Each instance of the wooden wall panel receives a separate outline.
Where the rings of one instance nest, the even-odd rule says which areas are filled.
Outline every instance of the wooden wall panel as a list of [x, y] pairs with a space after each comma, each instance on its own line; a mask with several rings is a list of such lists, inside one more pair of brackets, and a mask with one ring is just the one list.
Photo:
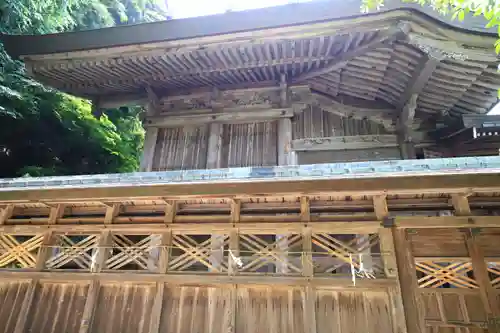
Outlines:
[[12, 282], [0, 281], [0, 333], [13, 333], [20, 313], [23, 301], [30, 284], [30, 282]]
[[304, 333], [304, 313], [302, 299], [300, 290], [293, 290], [257, 288], [238, 288], [237, 291], [238, 296], [236, 324], [236, 332], [241, 333], [258, 333], [262, 332], [283, 333]]
[[197, 127], [165, 128], [159, 129], [153, 160], [153, 171], [174, 170], [201, 169], [205, 169], [206, 167], [208, 140], [209, 134], [208, 125]]
[[453, 257], [468, 257], [468, 253], [465, 242], [464, 235], [459, 229], [420, 229], [416, 230], [412, 230], [408, 233], [408, 237], [411, 243], [414, 257], [432, 257], [438, 255], [442, 257], [448, 256]]
[[91, 333], [99, 333], [103, 332], [110, 333], [144, 333], [149, 332], [150, 322], [150, 318], [155, 292], [155, 285], [125, 284], [116, 284], [114, 285], [103, 285], [100, 287], [98, 299], [97, 298], [94, 320], [91, 329]]
[[231, 290], [227, 288], [187, 287], [174, 287], [165, 289], [160, 327], [160, 332], [165, 333], [205, 333], [232, 332], [229, 328], [231, 323], [230, 312]]
[[469, 333], [484, 332], [487, 325], [487, 319], [484, 310], [479, 291], [466, 290], [460, 289], [455, 291], [448, 289], [425, 289], [421, 290], [425, 319], [430, 332], [445, 332], [451, 328], [451, 332], [465, 332]]
[[353, 292], [343, 291], [326, 291], [318, 290], [316, 303], [317, 329], [317, 333], [325, 333], [338, 332], [342, 333], [361, 332], [368, 333], [393, 332], [390, 303], [388, 292], [380, 291]]
[[362, 120], [344, 117], [333, 113], [324, 111], [314, 106], [308, 108], [298, 115], [295, 118], [292, 125], [293, 131], [293, 139], [311, 138], [320, 137], [343, 136], [366, 135], [375, 134], [387, 134], [387, 132], [382, 125], [369, 120]]
[[277, 120], [270, 122], [265, 122], [242, 124], [228, 124], [223, 126], [223, 138], [222, 167], [270, 166], [277, 166]]
[[27, 332], [46, 333], [78, 333], [79, 330], [88, 289], [88, 285], [83, 284], [61, 283], [42, 283], [37, 290], [26, 325]]

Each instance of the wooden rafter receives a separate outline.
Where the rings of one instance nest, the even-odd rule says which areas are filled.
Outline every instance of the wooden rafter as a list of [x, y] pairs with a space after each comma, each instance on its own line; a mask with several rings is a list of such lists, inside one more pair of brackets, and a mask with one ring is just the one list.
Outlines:
[[296, 82], [302, 82], [309, 79], [325, 74], [335, 71], [335, 70], [344, 66], [351, 60], [371, 50], [376, 49], [382, 46], [387, 45], [396, 40], [403, 39], [408, 31], [408, 26], [401, 25], [401, 26], [391, 28], [383, 32], [379, 32], [379, 36], [367, 43], [362, 45], [354, 50], [344, 53], [324, 68], [314, 70], [303, 74], [292, 79]]

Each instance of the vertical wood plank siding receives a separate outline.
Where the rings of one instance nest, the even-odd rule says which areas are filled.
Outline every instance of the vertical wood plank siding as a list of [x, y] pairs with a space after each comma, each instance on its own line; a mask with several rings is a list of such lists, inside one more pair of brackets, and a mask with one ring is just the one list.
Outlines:
[[223, 142], [222, 167], [268, 166], [272, 166], [277, 165], [277, 120], [270, 122], [265, 122], [242, 124], [230, 124], [224, 125], [223, 134]]
[[199, 169], [204, 169], [206, 166], [207, 151], [209, 134], [208, 125], [198, 127], [164, 128], [159, 130], [153, 163], [153, 171], [174, 170]]
[[362, 120], [345, 117], [329, 112], [323, 111], [315, 106], [310, 106], [295, 118], [292, 125], [293, 129], [293, 139], [312, 138], [320, 137], [343, 136], [365, 135], [376, 134], [387, 134], [387, 133], [383, 126], [370, 120]]

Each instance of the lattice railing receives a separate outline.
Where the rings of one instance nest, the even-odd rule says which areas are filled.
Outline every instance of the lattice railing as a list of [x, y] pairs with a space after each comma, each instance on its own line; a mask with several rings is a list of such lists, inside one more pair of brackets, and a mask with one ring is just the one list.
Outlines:
[[473, 269], [471, 260], [455, 260], [451, 262], [448, 260], [432, 260], [418, 260], [416, 263], [416, 267], [419, 287], [424, 288], [441, 288], [445, 287], [462, 288], [474, 289], [478, 288], [478, 284], [474, 278], [472, 272]]
[[33, 235], [22, 235], [0, 234], [0, 268], [35, 268], [37, 261], [37, 256], [43, 241], [43, 234]]
[[197, 235], [177, 234], [172, 237], [172, 243], [171, 256], [168, 265], [168, 270], [173, 272], [176, 271], [199, 271], [224, 272], [228, 272], [228, 259], [229, 235], [216, 235], [214, 238], [209, 235]]
[[365, 235], [336, 235], [324, 233], [314, 233], [312, 236], [312, 241], [314, 248], [314, 252], [313, 257], [318, 257], [314, 261], [314, 273], [340, 273], [350, 274], [354, 271], [358, 276], [362, 277], [373, 278], [383, 273], [383, 267], [381, 260], [379, 245], [379, 238], [377, 234]]
[[488, 262], [488, 264], [487, 268], [489, 273], [492, 286], [496, 289], [500, 289], [500, 262]]
[[105, 262], [104, 269], [113, 270], [143, 270], [154, 271], [158, 268], [160, 241], [161, 237], [160, 235], [134, 235], [112, 234], [111, 237], [111, 252]]
[[265, 235], [239, 234], [239, 242], [240, 256], [242, 259], [242, 264], [238, 271], [243, 272], [262, 272], [288, 274], [300, 274], [302, 271], [302, 264], [301, 260], [303, 240], [301, 234], [273, 235]]
[[95, 256], [95, 250], [97, 246], [99, 238], [99, 235], [71, 235], [57, 234], [52, 236], [54, 237], [54, 245], [48, 249], [50, 254], [45, 263], [45, 267], [48, 269], [67, 269], [90, 270]]

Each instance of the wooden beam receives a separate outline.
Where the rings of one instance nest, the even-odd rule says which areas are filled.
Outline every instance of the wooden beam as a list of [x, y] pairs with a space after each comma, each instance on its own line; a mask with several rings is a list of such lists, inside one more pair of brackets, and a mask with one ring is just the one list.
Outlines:
[[477, 227], [486, 228], [493, 227], [491, 228], [500, 227], [500, 220], [495, 216], [432, 216], [425, 217], [409, 216], [407, 217], [395, 217], [395, 225], [399, 228], [412, 228], [410, 229], [419, 228], [473, 228]]
[[63, 281], [67, 282], [74, 281], [89, 281], [93, 279], [104, 282], [115, 282], [122, 283], [126, 282], [135, 283], [153, 283], [162, 282], [172, 284], [178, 286], [183, 285], [187, 286], [192, 285], [219, 286], [217, 285], [236, 285], [283, 286], [291, 286], [296, 287], [309, 285], [323, 289], [338, 290], [367, 290], [371, 289], [382, 290], [392, 286], [397, 282], [393, 279], [378, 279], [374, 280], [364, 279], [358, 279], [354, 287], [351, 278], [321, 277], [277, 276], [259, 276], [252, 274], [247, 275], [239, 274], [234, 276], [230, 276], [225, 274], [196, 274], [186, 273], [167, 274], [126, 272], [106, 272], [96, 273], [66, 272], [62, 271], [54, 272], [3, 271], [0, 271], [0, 280], [15, 280], [38, 279], [41, 281], [52, 281], [50, 282]]
[[235, 110], [225, 109], [221, 112], [214, 112], [211, 110], [206, 110], [186, 111], [181, 115], [168, 115], [147, 117], [144, 125], [147, 129], [160, 127], [162, 128], [173, 127], [181, 127], [189, 125], [200, 125], [212, 123], [227, 123], [250, 122], [264, 121], [282, 118], [290, 118], [294, 116], [293, 108], [251, 108], [247, 106]]
[[429, 55], [424, 55], [420, 62], [414, 69], [412, 77], [409, 81], [397, 104], [399, 108], [403, 108], [408, 102], [412, 96], [420, 94], [432, 75], [442, 59], [445, 59], [442, 53], [434, 49]]
[[252, 194], [256, 197], [303, 194], [308, 196], [325, 194], [346, 195], [361, 194], [365, 195], [392, 194], [413, 194], [462, 193], [466, 191], [483, 193], [500, 191], [500, 177], [496, 174], [475, 174], [473, 178], [467, 173], [414, 176], [413, 175], [393, 177], [353, 178], [338, 178], [334, 177], [318, 179], [284, 179], [279, 181], [259, 179], [258, 182], [253, 181], [199, 182], [193, 183], [151, 184], [138, 186], [134, 185], [80, 188], [37, 189], [18, 191], [0, 191], [0, 201], [19, 202], [58, 200], [68, 201], [72, 200], [85, 201], [83, 200], [117, 201], [134, 198], [161, 198], [171, 200], [179, 199], [208, 197], [215, 198], [229, 198], [239, 196], [248, 196]]
[[140, 164], [140, 171], [152, 171], [153, 167], [154, 152], [157, 140], [158, 134], [158, 127], [148, 127], [146, 130], [144, 144], [143, 151]]
[[394, 248], [397, 249], [395, 257], [397, 263], [399, 279], [405, 313], [407, 333], [423, 333], [427, 332], [424, 317], [424, 312], [421, 295], [418, 291], [418, 288], [415, 264], [410, 244], [407, 238], [406, 230], [401, 230], [393, 229], [394, 244]]
[[378, 36], [374, 40], [362, 45], [355, 49], [341, 54], [338, 58], [333, 61], [324, 68], [322, 68], [310, 71], [293, 78], [293, 82], [301, 82], [333, 71], [346, 65], [351, 60], [366, 53], [367, 52], [381, 47], [390, 44], [391, 42], [405, 38], [409, 28], [406, 26], [401, 25], [401, 26], [389, 28], [388, 30], [378, 33]]
[[39, 288], [39, 283], [37, 279], [32, 279], [26, 291], [21, 307], [17, 312], [18, 317], [15, 328], [13, 333], [22, 333], [26, 332], [26, 326], [28, 318], [36, 293]]
[[292, 149], [298, 151], [310, 151], [333, 150], [367, 149], [375, 148], [396, 147], [398, 146], [398, 142], [397, 135], [371, 135], [349, 136], [337, 136], [331, 137], [311, 138], [297, 139], [292, 141]]
[[175, 223], [167, 225], [161, 223], [129, 224], [118, 224], [104, 225], [90, 224], [82, 225], [70, 224], [64, 225], [60, 224], [53, 226], [15, 225], [0, 226], [0, 232], [12, 234], [41, 233], [50, 230], [54, 232], [67, 233], [96, 233], [107, 231], [125, 234], [158, 234], [170, 231], [176, 233], [197, 233], [204, 234], [214, 232], [222, 233], [228, 232], [235, 226], [241, 231], [254, 234], [300, 233], [303, 227], [310, 227], [316, 232], [329, 232], [333, 229], [338, 234], [375, 233], [378, 229], [380, 225], [380, 221], [335, 221], [305, 222], [297, 219], [297, 221], [275, 222], [240, 222], [236, 223], [232, 222], [218, 223], [209, 222], [197, 223]]
[[441, 40], [425, 37], [416, 33], [410, 32], [408, 35], [408, 40], [410, 44], [414, 45], [424, 52], [430, 52], [441, 51], [450, 58], [459, 58], [457, 59], [485, 62], [498, 62], [498, 57], [494, 51], [487, 48], [474, 48], [455, 41], [445, 40]]

